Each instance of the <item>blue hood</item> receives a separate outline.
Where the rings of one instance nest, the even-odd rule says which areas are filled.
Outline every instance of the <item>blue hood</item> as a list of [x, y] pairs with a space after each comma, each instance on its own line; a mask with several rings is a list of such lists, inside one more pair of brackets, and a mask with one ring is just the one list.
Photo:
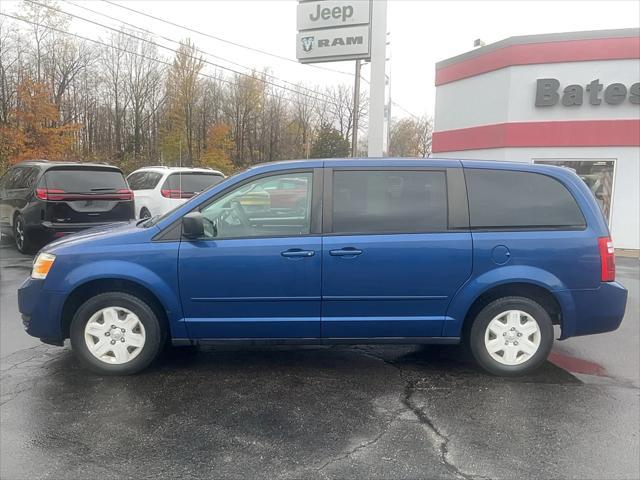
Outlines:
[[147, 228], [137, 226], [135, 220], [131, 220], [127, 222], [120, 222], [99, 226], [66, 236], [47, 245], [41, 250], [53, 253], [62, 249], [66, 250], [69, 247], [84, 246], [91, 243], [91, 246], [116, 244], [126, 244], [139, 243], [150, 238], [159, 231], [155, 226]]

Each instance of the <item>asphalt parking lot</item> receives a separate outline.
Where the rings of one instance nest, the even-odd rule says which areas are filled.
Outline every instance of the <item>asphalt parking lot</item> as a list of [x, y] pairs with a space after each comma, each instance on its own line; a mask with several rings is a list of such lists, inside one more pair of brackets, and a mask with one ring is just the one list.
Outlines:
[[532, 376], [515, 379], [492, 378], [461, 357], [458, 347], [295, 347], [175, 349], [165, 354], [156, 366], [135, 377], [105, 378], [91, 374], [79, 368], [69, 349], [44, 345], [24, 334], [17, 309], [16, 290], [29, 271], [32, 258], [18, 254], [9, 244], [0, 246], [1, 265], [0, 355], [1, 381], [0, 477], [4, 479], [69, 478], [266, 478], [513, 479], [517, 478], [640, 479], [640, 378], [639, 259], [618, 258], [618, 278], [630, 291], [627, 313], [618, 332], [557, 342], [550, 362]]

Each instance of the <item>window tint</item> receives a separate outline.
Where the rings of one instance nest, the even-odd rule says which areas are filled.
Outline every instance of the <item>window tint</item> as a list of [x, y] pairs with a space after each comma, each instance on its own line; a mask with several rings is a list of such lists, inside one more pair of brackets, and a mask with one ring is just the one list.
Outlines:
[[21, 167], [11, 170], [8, 174], [6, 189], [23, 189], [32, 187], [38, 175], [38, 169], [34, 168]]
[[447, 230], [447, 207], [446, 174], [442, 171], [335, 171], [333, 179], [333, 233], [423, 232]]
[[537, 173], [500, 170], [476, 169], [464, 169], [469, 198], [470, 218], [471, 227], [480, 228], [497, 228], [584, 227], [585, 220], [576, 202], [564, 185], [554, 178]]
[[149, 171], [144, 171], [142, 172], [136, 172], [130, 175], [127, 179], [129, 186], [133, 190], [139, 190], [154, 189], [157, 185], [163, 174]]
[[25, 180], [26, 188], [30, 188], [34, 186], [38, 177], [40, 172], [37, 168], [31, 168], [29, 169], [28, 170], [28, 174], [25, 174]]
[[217, 184], [224, 180], [222, 176], [212, 173], [192, 173], [175, 173], [168, 176], [161, 189], [174, 190], [179, 190], [185, 193], [195, 194], [205, 190], [212, 186]]
[[[211, 203], [202, 210], [206, 237], [217, 238], [271, 236], [297, 236], [310, 234], [311, 197], [312, 193], [312, 173], [292, 173], [261, 178], [243, 185]], [[279, 185], [288, 185], [294, 181], [298, 188], [280, 188]]]
[[68, 168], [63, 169], [55, 168], [47, 171], [45, 175], [46, 187], [49, 189], [59, 189], [71, 193], [81, 193], [127, 189], [127, 185], [121, 171], [115, 170], [85, 168], [79, 169]]
[[6, 172], [3, 178], [3, 187], [7, 189], [12, 189], [16, 188], [16, 181], [17, 177], [20, 173], [21, 168], [13, 168]]

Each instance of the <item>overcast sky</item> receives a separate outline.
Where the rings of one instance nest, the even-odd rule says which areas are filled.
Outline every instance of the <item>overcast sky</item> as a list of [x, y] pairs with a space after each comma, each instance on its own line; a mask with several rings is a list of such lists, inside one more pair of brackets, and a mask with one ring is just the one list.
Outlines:
[[[480, 38], [488, 44], [510, 36], [571, 31], [640, 27], [640, 4], [637, 0], [620, 1], [449, 1], [389, 0], [388, 27], [391, 37], [392, 99], [414, 115], [433, 114], [435, 96], [434, 65], [437, 61], [471, 50], [474, 39]], [[296, 0], [271, 1], [267, 0], [194, 1], [120, 0], [123, 5], [223, 38], [295, 60], [296, 16]], [[273, 74], [290, 82], [304, 81], [312, 85], [352, 84], [352, 77], [278, 59], [239, 48], [144, 17], [101, 1], [73, 1], [89, 8], [140, 26], [176, 40], [190, 36], [199, 47], [207, 52], [253, 68], [268, 67]], [[105, 37], [108, 32], [75, 19], [70, 30], [92, 38]], [[76, 7], [66, 1], [59, 1], [60, 8], [113, 26], [117, 23]], [[319, 65], [353, 73], [354, 61]], [[3, 0], [3, 11], [15, 11], [19, 6], [18, 2]], [[394, 108], [393, 117], [406, 115], [398, 108]], [[364, 67], [363, 76], [368, 79], [369, 69]], [[218, 59], [208, 58], [213, 62], [229, 65]]]

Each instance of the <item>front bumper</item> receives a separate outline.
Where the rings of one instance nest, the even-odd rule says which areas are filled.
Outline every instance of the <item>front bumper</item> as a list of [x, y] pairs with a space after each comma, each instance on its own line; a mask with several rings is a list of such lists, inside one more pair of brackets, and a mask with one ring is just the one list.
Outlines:
[[627, 290], [620, 284], [616, 282], [604, 282], [596, 289], [574, 290], [567, 290], [555, 292], [561, 304], [563, 313], [562, 324], [562, 333], [560, 339], [565, 339], [569, 337], [602, 333], [616, 330], [620, 325], [624, 316], [627, 300]]
[[30, 335], [35, 337], [42, 338], [57, 342], [64, 340], [65, 335], [62, 330], [62, 312], [66, 296], [62, 293], [48, 290], [44, 288], [44, 281], [29, 278], [18, 288], [18, 304], [19, 310], [22, 315], [22, 321], [26, 332]]

